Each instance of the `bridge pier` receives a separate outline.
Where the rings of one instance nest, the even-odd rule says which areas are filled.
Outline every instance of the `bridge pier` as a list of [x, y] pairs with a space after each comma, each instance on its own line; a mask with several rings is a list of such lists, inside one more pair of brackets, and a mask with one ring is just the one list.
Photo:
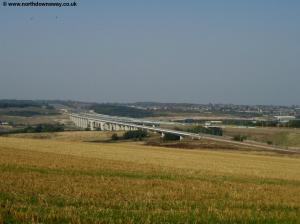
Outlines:
[[103, 131], [104, 131], [104, 122], [100, 122], [100, 130]]
[[85, 118], [78, 117], [72, 116], [70, 116], [71, 121], [74, 122], [75, 126], [76, 126], [83, 129], [86, 128], [90, 127], [94, 127], [94, 126], [91, 121]]
[[85, 119], [83, 119], [83, 128], [87, 128], [88, 126], [88, 121]]
[[109, 131], [110, 129], [110, 127], [108, 123], [105, 123], [105, 131]]
[[96, 122], [96, 128], [97, 130], [101, 130], [100, 122]]
[[101, 130], [104, 131], [106, 130], [106, 123], [102, 122], [104, 123], [101, 123]]
[[118, 125], [118, 124], [116, 125], [117, 129], [115, 130], [120, 131], [121, 129], [120, 125]]
[[83, 124], [84, 120], [83, 118], [80, 118], [80, 122], [79, 120], [80, 124], [80, 128], [83, 128], [84, 126], [84, 122]]
[[95, 130], [94, 123], [93, 121], [88, 121], [90, 128], [91, 131], [94, 131]]

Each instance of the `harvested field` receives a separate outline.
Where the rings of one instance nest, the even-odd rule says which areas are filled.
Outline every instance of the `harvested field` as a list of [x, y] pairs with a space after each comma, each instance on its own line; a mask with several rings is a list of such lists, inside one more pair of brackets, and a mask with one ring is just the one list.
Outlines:
[[1, 137], [0, 142], [0, 223], [138, 223], [261, 223], [300, 223], [300, 158], [295, 156], [263, 155], [230, 151], [185, 150], [146, 146], [139, 143], [118, 143], [112, 144], [40, 139], [10, 138]]
[[[111, 132], [102, 132], [82, 131], [73, 131], [71, 132], [64, 132], [44, 133], [35, 133], [15, 134], [11, 134], [7, 136], [10, 137], [19, 138], [34, 139], [44, 139], [61, 141], [76, 142], [98, 142], [110, 140], [113, 133]], [[116, 132], [119, 136], [123, 134], [125, 132], [120, 131]]]

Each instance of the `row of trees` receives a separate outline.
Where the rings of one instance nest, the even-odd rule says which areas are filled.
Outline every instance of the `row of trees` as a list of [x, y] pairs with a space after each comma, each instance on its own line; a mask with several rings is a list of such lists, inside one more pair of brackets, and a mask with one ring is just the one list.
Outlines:
[[57, 124], [39, 124], [35, 126], [28, 126], [24, 128], [11, 131], [7, 132], [3, 132], [0, 134], [10, 134], [27, 133], [36, 133], [53, 132], [62, 132], [66, 129], [65, 128], [63, 124], [55, 123]]
[[34, 107], [38, 107], [47, 106], [47, 104], [35, 101], [29, 100], [0, 100], [0, 108], [11, 108], [9, 107], [19, 108]]
[[[196, 133], [201, 133], [208, 134], [212, 135], [223, 136], [223, 132], [222, 128], [218, 127], [209, 127], [207, 128], [199, 125], [197, 126], [196, 126], [186, 129], [187, 132]], [[178, 127], [177, 129], [179, 129]]]
[[146, 137], [148, 136], [147, 131], [143, 130], [136, 130], [132, 131], [128, 131], [124, 133], [122, 137], [119, 137], [115, 132], [112, 136], [111, 139], [114, 141], [122, 139], [125, 140], [133, 139], [136, 140], [141, 140]]
[[44, 111], [44, 110], [39, 111], [29, 110], [8, 110], [10, 111], [6, 111], [0, 112], [1, 115], [14, 116], [28, 117], [39, 116], [54, 115], [58, 115], [59, 113], [57, 111], [53, 110], [48, 110]]
[[118, 116], [133, 117], [137, 118], [148, 117], [153, 115], [153, 112], [141, 109], [125, 106], [121, 105], [107, 104], [95, 104], [89, 107], [90, 110], [94, 110], [97, 113], [109, 115], [114, 116]]
[[300, 128], [300, 120], [292, 120], [287, 123], [287, 127]]
[[224, 119], [223, 124], [228, 125], [248, 126], [257, 127], [285, 127], [300, 128], [300, 119], [295, 119], [297, 120], [291, 120], [288, 122], [284, 123], [280, 123], [280, 122], [275, 120], [265, 121], [261, 121], [243, 120], [225, 120]]
[[[143, 130], [136, 130], [132, 131], [128, 131], [124, 133], [122, 137], [120, 137], [115, 133], [113, 134], [111, 138], [113, 141], [120, 140], [127, 140], [131, 139], [138, 140], [142, 140], [148, 136], [148, 135], [147, 131]], [[164, 140], [179, 140], [180, 138], [180, 136], [168, 133], [167, 132], [164, 136]]]
[[39, 124], [36, 126], [29, 126], [24, 129], [23, 132], [28, 133], [34, 133], [51, 132], [63, 132], [64, 130], [64, 125], [60, 124]]

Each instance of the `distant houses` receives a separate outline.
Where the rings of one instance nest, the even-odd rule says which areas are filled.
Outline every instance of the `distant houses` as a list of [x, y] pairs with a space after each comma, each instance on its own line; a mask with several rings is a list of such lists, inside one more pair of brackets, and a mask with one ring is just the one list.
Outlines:
[[2, 126], [9, 125], [9, 123], [5, 121], [0, 121], [0, 125]]
[[221, 121], [206, 121], [204, 125], [206, 127], [218, 127], [224, 123]]

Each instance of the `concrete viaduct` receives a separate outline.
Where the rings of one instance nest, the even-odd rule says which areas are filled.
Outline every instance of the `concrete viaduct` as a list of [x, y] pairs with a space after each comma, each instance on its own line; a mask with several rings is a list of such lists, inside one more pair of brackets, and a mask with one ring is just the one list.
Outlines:
[[145, 130], [160, 133], [162, 137], [167, 133], [179, 136], [181, 141], [185, 137], [189, 137], [193, 139], [205, 139], [219, 142], [228, 143], [241, 146], [253, 148], [253, 147], [267, 150], [287, 152], [294, 153], [299, 153], [299, 151], [285, 149], [273, 146], [266, 145], [262, 143], [254, 142], [241, 142], [233, 141], [225, 137], [217, 136], [213, 136], [205, 134], [198, 134], [162, 128], [158, 127], [159, 122], [155, 122], [151, 121], [111, 116], [92, 113], [71, 113], [70, 118], [75, 124], [77, 126], [84, 129], [88, 128], [91, 130], [111, 131], [126, 130], [124, 131], [133, 130]]
[[71, 113], [70, 118], [75, 124], [77, 126], [81, 128], [85, 129], [89, 128], [90, 130], [109, 131], [117, 131], [122, 130], [126, 131], [133, 130], [143, 130], [152, 131], [158, 133], [160, 133], [162, 137], [167, 133], [179, 136], [181, 140], [185, 137], [197, 138], [200, 139], [201, 135], [192, 133], [179, 131], [157, 127], [158, 122], [154, 122], [139, 120], [130, 120], [126, 121], [126, 120], [111, 116], [99, 115], [91, 113]]

